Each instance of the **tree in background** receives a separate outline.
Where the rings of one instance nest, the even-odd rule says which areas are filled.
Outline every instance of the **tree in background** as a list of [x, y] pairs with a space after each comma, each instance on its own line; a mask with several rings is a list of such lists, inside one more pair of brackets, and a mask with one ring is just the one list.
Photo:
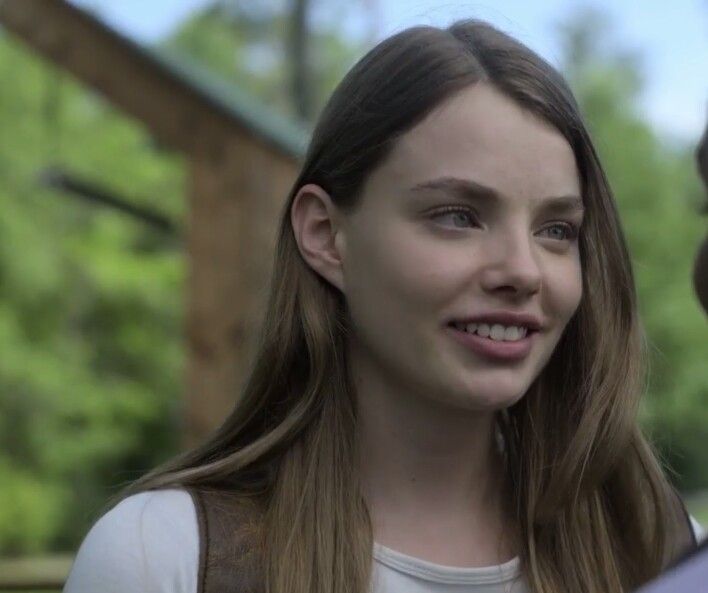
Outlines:
[[[37, 184], [37, 172], [55, 162], [180, 222], [184, 217], [183, 163], [173, 155], [157, 149], [144, 130], [0, 34], [0, 79], [14, 81], [0, 89], [0, 363], [0, 554], [36, 552], [47, 549], [73, 550], [111, 492], [176, 451], [181, 418], [183, 261], [179, 243], [113, 211], [77, 202]], [[704, 233], [705, 222], [694, 215], [701, 196], [691, 147], [665, 145], [636, 112], [641, 86], [640, 59], [615, 46], [599, 14], [578, 13], [558, 29], [565, 44], [563, 67], [586, 115], [617, 196], [634, 261], [642, 312], [651, 342], [652, 366], [650, 393], [643, 416], [684, 487], [708, 487], [708, 453], [702, 444], [708, 441], [708, 373], [704, 363], [708, 329], [690, 289], [690, 268], [697, 239]], [[295, 117], [287, 43], [291, 13], [275, 2], [215, 2], [185, 22], [159, 45], [165, 50], [182, 53], [286, 115]], [[335, 84], [370, 43], [346, 38], [336, 24], [309, 24], [311, 109], [317, 114]]]
[[[291, 118], [311, 123], [344, 73], [364, 51], [364, 41], [351, 39], [343, 34], [337, 22], [351, 7], [345, 8], [344, 3], [333, 3], [326, 26], [311, 24], [313, 9], [322, 7], [323, 3], [310, 0], [291, 0], [286, 7], [283, 2], [267, 1], [256, 3], [240, 0], [216, 0], [190, 18], [162, 43], [160, 47], [196, 60], [213, 73], [247, 90], [281, 113]], [[373, 10], [374, 4], [369, 0], [368, 9]]]

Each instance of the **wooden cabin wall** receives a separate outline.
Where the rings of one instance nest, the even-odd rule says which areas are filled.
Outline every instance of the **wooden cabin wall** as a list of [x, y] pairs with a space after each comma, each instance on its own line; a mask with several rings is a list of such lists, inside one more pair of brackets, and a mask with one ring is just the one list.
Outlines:
[[184, 400], [185, 406], [184, 447], [192, 446], [221, 424], [236, 403], [253, 355], [253, 349], [260, 327], [273, 260], [276, 234], [281, 210], [297, 174], [297, 163], [293, 158], [277, 153], [257, 139], [244, 134], [231, 137], [221, 143], [207, 140], [191, 157], [187, 239], [188, 277], [186, 289], [185, 333], [187, 344], [187, 362]]

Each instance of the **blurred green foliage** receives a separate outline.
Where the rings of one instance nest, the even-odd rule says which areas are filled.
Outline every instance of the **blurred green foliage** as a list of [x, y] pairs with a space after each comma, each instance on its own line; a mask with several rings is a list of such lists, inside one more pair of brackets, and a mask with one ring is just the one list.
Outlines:
[[[119, 486], [178, 450], [184, 357], [182, 328], [185, 265], [180, 241], [160, 235], [135, 219], [47, 188], [38, 182], [38, 172], [55, 163], [136, 203], [164, 212], [177, 222], [185, 221], [185, 167], [181, 157], [157, 148], [143, 128], [0, 32], [0, 80], [12, 82], [0, 85], [0, 441], [0, 554], [34, 553], [47, 550], [73, 550], [109, 495]], [[689, 281], [694, 251], [707, 226], [697, 213], [702, 194], [689, 147], [666, 142], [652, 131], [637, 109], [641, 88], [641, 61], [618, 48], [599, 54], [597, 47], [612, 47], [601, 15], [581, 13], [558, 28], [566, 44], [564, 70], [581, 104], [617, 198], [630, 245], [644, 319], [652, 351], [650, 392], [641, 411], [643, 420], [684, 489], [708, 488], [708, 322], [699, 308]], [[284, 114], [291, 114], [281, 41], [286, 25], [283, 15], [226, 14], [217, 7], [194, 16], [163, 43], [171, 50], [187, 53]], [[335, 28], [313, 34], [313, 78], [320, 107], [337, 81], [365, 47], [348, 42]]]
[[41, 169], [57, 163], [136, 202], [158, 208], [177, 218], [183, 218], [183, 167], [180, 157], [157, 151], [145, 131], [3, 34], [0, 38], [0, 80], [11, 82], [0, 87], [0, 388], [0, 554], [72, 548], [111, 486], [140, 474], [176, 449], [183, 361], [181, 322], [183, 306], [184, 261], [178, 244], [139, 223], [107, 209], [46, 188], [38, 181]]

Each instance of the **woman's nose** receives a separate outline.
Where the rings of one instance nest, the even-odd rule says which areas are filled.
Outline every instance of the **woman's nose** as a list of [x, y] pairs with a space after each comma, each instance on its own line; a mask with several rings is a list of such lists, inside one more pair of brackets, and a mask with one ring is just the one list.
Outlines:
[[482, 274], [482, 287], [489, 292], [507, 292], [522, 296], [532, 294], [539, 291], [542, 279], [542, 272], [538, 259], [533, 237], [529, 236], [528, 232], [516, 232], [512, 234], [508, 232], [502, 233], [494, 240], [490, 240], [485, 251]]

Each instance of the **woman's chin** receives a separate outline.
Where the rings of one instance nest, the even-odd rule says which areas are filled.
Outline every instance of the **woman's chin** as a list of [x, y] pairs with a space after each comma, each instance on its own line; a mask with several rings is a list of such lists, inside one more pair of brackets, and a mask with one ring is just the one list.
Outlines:
[[467, 410], [487, 411], [491, 412], [505, 409], [512, 406], [522, 398], [526, 391], [526, 389], [519, 386], [517, 388], [507, 390], [499, 388], [490, 388], [468, 387], [457, 394], [456, 401]]

